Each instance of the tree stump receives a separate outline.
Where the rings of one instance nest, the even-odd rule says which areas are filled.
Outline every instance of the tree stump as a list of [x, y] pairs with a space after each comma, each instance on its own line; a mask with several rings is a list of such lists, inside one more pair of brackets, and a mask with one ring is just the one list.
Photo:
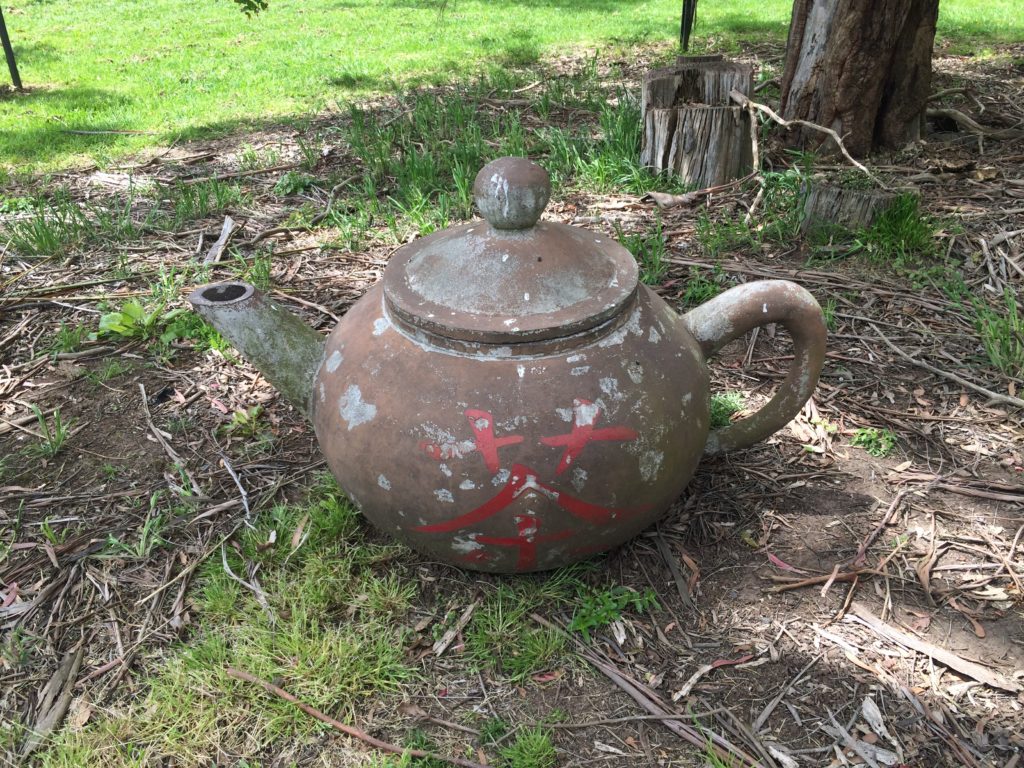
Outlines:
[[733, 88], [748, 96], [752, 94], [753, 71], [751, 66], [726, 61], [712, 57], [680, 57], [680, 62], [675, 66], [652, 70], [645, 74], [642, 92], [642, 106], [645, 112], [647, 108], [671, 108], [692, 103], [713, 106], [726, 106], [731, 104], [729, 93]]
[[734, 89], [746, 95], [751, 93], [753, 76], [752, 67], [722, 60], [718, 57], [681, 57], [676, 66], [654, 70], [645, 74], [642, 93], [642, 110], [644, 125], [641, 164], [658, 171], [669, 171], [678, 175], [689, 185], [700, 188], [718, 185], [742, 176], [750, 171], [752, 163], [749, 114], [743, 108], [733, 106], [728, 93]]
[[860, 190], [825, 184], [815, 184], [809, 190], [805, 201], [803, 219], [801, 223], [801, 233], [806, 233], [825, 228], [840, 227], [849, 230], [857, 230], [869, 227], [879, 215], [889, 207], [896, 198], [895, 194], [874, 190]]
[[752, 164], [752, 147], [750, 138], [749, 115], [742, 107], [696, 105], [671, 109], [651, 109], [645, 122], [645, 153], [641, 160], [647, 166], [672, 172], [684, 179], [687, 184], [699, 189], [718, 185], [742, 176], [750, 171]]

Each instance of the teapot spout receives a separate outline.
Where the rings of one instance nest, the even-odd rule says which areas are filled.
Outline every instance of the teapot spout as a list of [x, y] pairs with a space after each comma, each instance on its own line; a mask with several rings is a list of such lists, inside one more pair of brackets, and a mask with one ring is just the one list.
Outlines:
[[312, 400], [313, 380], [324, 356], [324, 338], [295, 315], [270, 300], [253, 286], [243, 282], [227, 282], [205, 285], [195, 290], [188, 298], [193, 308], [236, 348], [246, 360], [252, 363], [276, 389], [308, 418]]

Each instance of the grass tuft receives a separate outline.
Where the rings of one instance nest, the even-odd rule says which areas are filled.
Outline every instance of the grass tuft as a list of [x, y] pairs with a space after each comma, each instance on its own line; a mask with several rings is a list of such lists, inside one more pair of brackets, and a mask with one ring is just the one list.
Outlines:
[[1024, 378], [1024, 316], [1018, 306], [1014, 291], [1007, 285], [1003, 295], [1003, 306], [995, 310], [984, 304], [978, 299], [974, 299], [975, 324], [991, 364], [1007, 376], [1013, 378]]
[[887, 456], [892, 452], [898, 443], [898, 439], [895, 433], [887, 429], [881, 430], [869, 427], [870, 428], [857, 428], [851, 440], [851, 445], [861, 447], [870, 455], [879, 458]]
[[744, 394], [738, 392], [713, 393], [710, 400], [710, 429], [716, 429], [728, 426], [731, 422], [731, 416], [743, 408], [745, 400]]
[[[364, 539], [356, 512], [330, 480], [318, 483], [304, 503], [273, 507], [255, 520], [255, 529], [242, 536], [239, 549], [226, 547], [201, 566], [194, 611], [197, 629], [190, 638], [150, 671], [146, 689], [135, 704], [97, 716], [79, 731], [62, 731], [41, 758], [44, 767], [103, 763], [114, 767], [171, 760], [184, 765], [204, 765], [210, 754], [259, 754], [275, 740], [310, 737], [322, 727], [295, 707], [225, 675], [229, 665], [274, 682], [311, 705], [339, 719], [351, 721], [366, 698], [397, 695], [418, 676], [406, 658], [407, 630], [400, 618], [416, 595], [417, 582], [395, 572], [393, 563], [380, 573], [382, 548]], [[138, 540], [109, 554], [135, 556], [135, 548], [160, 546], [156, 523], [141, 528]], [[221, 561], [222, 556], [233, 572], [259, 587], [265, 604], [228, 574]]]

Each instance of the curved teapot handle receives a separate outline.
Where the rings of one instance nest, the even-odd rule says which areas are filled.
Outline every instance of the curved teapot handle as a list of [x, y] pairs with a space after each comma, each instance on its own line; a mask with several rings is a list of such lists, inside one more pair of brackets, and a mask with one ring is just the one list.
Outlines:
[[706, 358], [713, 355], [728, 343], [755, 328], [769, 323], [779, 323], [787, 330], [793, 341], [794, 361], [785, 379], [772, 399], [756, 413], [710, 433], [705, 448], [705, 455], [714, 455], [739, 448], [748, 447], [778, 431], [797, 415], [814, 391], [825, 357], [826, 328], [823, 313], [818, 303], [808, 291], [791, 281], [767, 280], [740, 285], [721, 294], [686, 314], [683, 319], [700, 346]]

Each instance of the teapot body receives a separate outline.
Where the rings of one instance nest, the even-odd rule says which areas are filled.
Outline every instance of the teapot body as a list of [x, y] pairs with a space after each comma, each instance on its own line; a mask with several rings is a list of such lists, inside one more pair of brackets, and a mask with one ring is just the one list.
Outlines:
[[327, 340], [323, 360], [314, 378], [310, 409], [320, 446], [337, 481], [374, 525], [427, 555], [461, 567], [494, 572], [524, 572], [559, 567], [620, 545], [659, 518], [684, 489], [703, 453], [709, 430], [708, 378], [702, 350], [682, 319], [646, 286], [640, 285], [631, 304], [611, 323], [579, 337], [529, 345], [466, 344], [458, 348], [438, 344], [389, 313], [379, 284], [353, 306]]

